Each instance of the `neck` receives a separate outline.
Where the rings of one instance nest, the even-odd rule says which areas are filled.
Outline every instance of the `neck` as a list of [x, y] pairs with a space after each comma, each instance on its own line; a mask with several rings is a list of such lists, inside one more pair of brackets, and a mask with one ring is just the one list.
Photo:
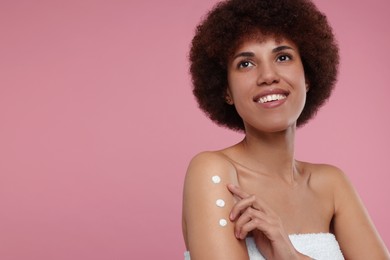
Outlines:
[[294, 151], [295, 133], [296, 127], [292, 126], [285, 130], [280, 132], [266, 133], [255, 131], [256, 132], [247, 131], [246, 136], [241, 144], [245, 156], [249, 161], [245, 160], [250, 166], [250, 168], [257, 169], [271, 174], [281, 178], [289, 183], [293, 183], [297, 172], [297, 166], [294, 157]]

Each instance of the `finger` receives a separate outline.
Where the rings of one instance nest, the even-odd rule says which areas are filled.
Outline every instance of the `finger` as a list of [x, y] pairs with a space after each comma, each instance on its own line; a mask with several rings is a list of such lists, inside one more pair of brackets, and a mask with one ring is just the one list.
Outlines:
[[248, 208], [253, 208], [257, 210], [261, 211], [268, 215], [272, 215], [271, 216], [275, 215], [274, 211], [270, 208], [268, 206], [265, 202], [254, 195], [250, 195], [250, 196], [239, 201], [233, 206], [229, 217], [232, 221], [234, 220]]
[[231, 212], [230, 219], [233, 220], [237, 217], [237, 215], [248, 207], [252, 207], [263, 211], [274, 215], [275, 213], [264, 201], [256, 197], [245, 192], [239, 187], [236, 185], [232, 184], [228, 184], [227, 187], [232, 194], [241, 199], [241, 201], [237, 202], [233, 208]]
[[241, 199], [249, 197], [250, 195], [248, 194], [242, 190], [236, 185], [232, 184], [228, 184], [227, 187], [231, 193], [235, 195]]
[[[251, 195], [242, 190], [239, 186], [232, 184], [228, 184], [227, 186], [230, 192], [237, 196], [238, 197], [242, 200], [248, 198], [249, 198], [254, 195]], [[273, 212], [271, 208], [262, 200], [258, 198], [257, 198], [253, 204], [252, 206], [255, 208], [260, 209], [265, 211], [266, 210], [272, 212]]]
[[265, 222], [267, 217], [264, 212], [259, 211], [252, 208], [247, 208], [240, 217], [236, 220], [234, 230], [237, 238], [241, 238], [244, 230], [244, 237], [246, 236], [248, 232], [253, 231], [251, 230], [246, 230], [242, 228], [248, 223], [256, 219], [258, 219]]
[[241, 238], [241, 234], [242, 228], [244, 225], [252, 220], [251, 216], [252, 215], [248, 212], [250, 208], [249, 208], [239, 216], [235, 222], [234, 228], [234, 232], [235, 236], [239, 239]]
[[252, 206], [256, 199], [255, 196], [252, 195], [237, 202], [232, 208], [229, 216], [231, 220], [234, 220], [242, 213], [248, 208], [252, 207]]
[[252, 219], [248, 222], [247, 222], [243, 225], [241, 227], [239, 231], [236, 235], [237, 238], [239, 239], [243, 239], [247, 237], [250, 232], [255, 231], [259, 231], [264, 234], [264, 231], [262, 231], [268, 229], [265, 227], [269, 224], [266, 221], [266, 220], [259, 218], [254, 218], [256, 219]]

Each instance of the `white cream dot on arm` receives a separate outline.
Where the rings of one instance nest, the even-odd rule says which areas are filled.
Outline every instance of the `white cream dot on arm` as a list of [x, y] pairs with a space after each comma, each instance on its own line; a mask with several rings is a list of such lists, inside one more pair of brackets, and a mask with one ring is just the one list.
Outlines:
[[216, 205], [219, 207], [224, 207], [225, 205], [225, 201], [221, 199], [217, 199], [219, 200], [216, 200]]
[[213, 175], [215, 176], [212, 176], [212, 182], [215, 184], [219, 184], [221, 182], [221, 178], [217, 175]]
[[219, 221], [219, 225], [223, 227], [225, 227], [227, 224], [227, 220], [225, 219], [220, 219]]
[[[187, 172], [184, 188], [183, 207], [184, 227], [187, 250], [191, 252], [191, 258], [196, 259], [248, 259], [245, 241], [239, 240], [234, 236], [234, 226], [229, 219], [230, 210], [234, 206], [235, 200], [226, 185], [230, 183], [237, 185], [237, 174], [233, 165], [218, 154], [206, 152], [198, 155], [192, 159]], [[212, 247], [214, 250], [207, 250]]]

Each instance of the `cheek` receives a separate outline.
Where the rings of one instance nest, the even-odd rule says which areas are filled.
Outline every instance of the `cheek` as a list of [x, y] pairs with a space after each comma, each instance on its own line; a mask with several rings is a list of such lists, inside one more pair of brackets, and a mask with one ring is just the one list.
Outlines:
[[239, 91], [241, 88], [240, 84], [234, 80], [229, 80], [228, 83], [229, 84], [228, 89], [230, 94], [232, 98], [236, 101], [240, 95], [242, 91]]
[[305, 107], [307, 94], [306, 93], [306, 88], [303, 88], [298, 97], [298, 101], [297, 102], [299, 111], [299, 115], [301, 114], [304, 108]]
[[291, 83], [291, 84], [295, 90], [295, 91], [299, 93], [299, 95], [306, 95], [307, 90], [306, 83], [306, 79], [304, 73], [303, 68], [298, 68], [290, 75]]
[[248, 75], [236, 75], [228, 77], [229, 90], [232, 95], [236, 98], [244, 96], [249, 92], [253, 83], [250, 76]]

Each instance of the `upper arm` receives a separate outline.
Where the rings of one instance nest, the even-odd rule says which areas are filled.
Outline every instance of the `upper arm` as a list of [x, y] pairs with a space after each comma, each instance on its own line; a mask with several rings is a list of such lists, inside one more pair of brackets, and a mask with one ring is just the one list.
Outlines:
[[346, 259], [390, 259], [389, 254], [375, 228], [366, 210], [357, 193], [348, 179], [339, 169], [333, 169], [334, 199], [335, 197], [335, 213], [333, 221], [334, 227], [334, 231], [344, 255]]
[[[213, 153], [203, 153], [196, 156], [190, 163], [187, 173], [184, 186], [183, 209], [183, 222], [187, 246], [190, 252], [192, 260], [203, 259], [248, 259], [245, 242], [237, 240], [234, 234], [234, 223], [230, 222], [229, 217], [230, 211], [234, 204], [234, 198], [225, 185], [229, 183], [237, 184], [237, 176], [234, 167], [225, 159], [220, 155]], [[216, 206], [216, 201], [220, 199], [226, 203], [223, 207]], [[217, 184], [212, 181], [212, 176], [219, 176], [221, 181]], [[227, 220], [227, 225], [222, 227], [219, 223], [221, 219]]]

